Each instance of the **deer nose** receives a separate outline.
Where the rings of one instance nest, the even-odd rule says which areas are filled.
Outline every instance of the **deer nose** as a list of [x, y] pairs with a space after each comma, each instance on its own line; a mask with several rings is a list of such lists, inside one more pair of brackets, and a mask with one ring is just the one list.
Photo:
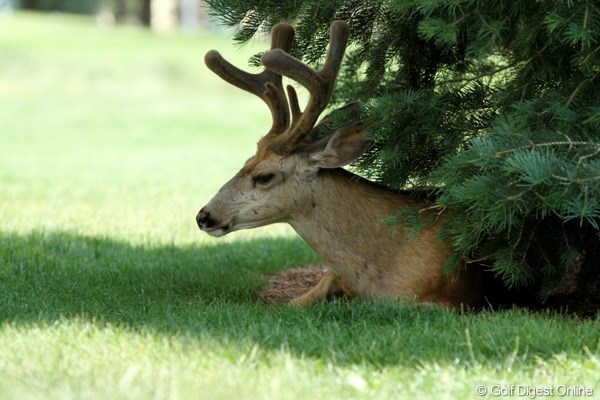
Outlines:
[[201, 211], [197, 214], [196, 219], [197, 223], [200, 228], [202, 228], [204, 224], [205, 224], [209, 221], [210, 217], [209, 213], [206, 213], [202, 211]]

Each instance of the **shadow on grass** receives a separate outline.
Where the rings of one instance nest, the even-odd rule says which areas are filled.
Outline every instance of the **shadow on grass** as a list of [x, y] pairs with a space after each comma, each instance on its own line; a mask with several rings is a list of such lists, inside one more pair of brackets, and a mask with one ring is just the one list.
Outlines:
[[36, 233], [24, 237], [0, 232], [0, 322], [22, 324], [51, 324], [58, 320], [83, 317], [132, 329], [166, 335], [182, 334], [200, 338], [233, 341], [275, 350], [285, 347], [297, 354], [320, 358], [335, 364], [364, 363], [380, 366], [399, 364], [414, 365], [433, 362], [443, 364], [464, 360], [499, 364], [519, 346], [526, 363], [538, 358], [548, 359], [564, 353], [585, 355], [588, 350], [599, 353], [600, 319], [583, 321], [548, 313], [531, 314], [517, 310], [498, 313], [487, 312], [472, 314], [436, 309], [423, 309], [396, 303], [344, 302], [322, 303], [299, 311], [286, 306], [266, 306], [255, 293], [264, 273], [316, 261], [316, 257], [301, 239], [261, 239], [223, 244], [181, 247], [171, 246], [136, 246], [106, 238], [86, 237], [63, 233]]

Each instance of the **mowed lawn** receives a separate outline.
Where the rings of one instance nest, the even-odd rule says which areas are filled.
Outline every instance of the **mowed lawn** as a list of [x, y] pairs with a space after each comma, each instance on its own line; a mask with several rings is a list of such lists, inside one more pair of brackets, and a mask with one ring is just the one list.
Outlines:
[[98, 29], [93, 19], [55, 14], [18, 14], [0, 19], [0, 399], [175, 399], [179, 398], [330, 399], [477, 398], [478, 384], [493, 392], [519, 385], [560, 390], [584, 388], [600, 399], [600, 320], [522, 311], [466, 313], [397, 303], [327, 302], [299, 310], [262, 304], [256, 293], [265, 273], [320, 260], [287, 226], [273, 226], [213, 239], [197, 230], [194, 218], [199, 209], [251, 154], [258, 138], [270, 127], [269, 112], [261, 101], [225, 84], [203, 65], [204, 52], [215, 47], [237, 64], [245, 67], [248, 56], [268, 46], [258, 41], [253, 48], [235, 49], [228, 35], [156, 35], [139, 28]]

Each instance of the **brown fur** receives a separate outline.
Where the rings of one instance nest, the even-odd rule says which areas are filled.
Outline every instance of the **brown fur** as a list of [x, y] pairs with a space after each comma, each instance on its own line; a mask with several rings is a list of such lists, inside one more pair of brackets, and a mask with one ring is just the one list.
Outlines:
[[391, 229], [383, 225], [383, 219], [405, 206], [417, 202], [412, 198], [399, 195], [361, 180], [341, 169], [321, 171], [322, 182], [314, 194], [315, 207], [303, 207], [293, 214], [290, 223], [315, 251], [323, 257], [331, 268], [330, 287], [318, 287], [311, 294], [295, 299], [293, 304], [300, 304], [324, 297], [342, 288], [347, 296], [370, 297], [379, 299], [400, 298], [414, 298], [419, 301], [440, 303], [451, 306], [457, 306], [461, 304], [473, 305], [479, 301], [479, 275], [472, 271], [464, 271], [447, 276], [442, 273], [442, 266], [448, 255], [448, 249], [436, 236], [439, 225], [425, 231], [419, 236], [413, 239], [406, 238], [401, 227]]

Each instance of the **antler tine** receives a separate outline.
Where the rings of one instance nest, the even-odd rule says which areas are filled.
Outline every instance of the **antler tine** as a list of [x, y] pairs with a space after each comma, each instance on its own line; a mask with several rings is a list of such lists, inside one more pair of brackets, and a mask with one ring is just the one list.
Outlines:
[[330, 44], [325, 64], [320, 70], [314, 70], [301, 61], [280, 50], [276, 49], [263, 54], [261, 61], [266, 68], [277, 73], [291, 78], [306, 87], [310, 94], [310, 98], [305, 110], [297, 120], [285, 133], [275, 139], [271, 146], [275, 152], [282, 154], [288, 154], [299, 141], [311, 131], [321, 113], [326, 107], [331, 97], [336, 77], [339, 71], [347, 43], [349, 32], [349, 26], [343, 21], [333, 21], [330, 30]]
[[297, 94], [293, 86], [289, 85], [287, 87], [288, 96], [292, 117], [291, 126], [295, 126], [302, 115], [299, 104]]
[[[263, 71], [255, 74], [246, 72], [236, 67], [227, 61], [215, 50], [211, 50], [205, 56], [205, 63], [210, 69], [224, 80], [233, 85], [241, 89], [254, 94], [262, 99], [270, 108], [273, 119], [273, 123], [270, 133], [279, 133], [284, 131], [288, 127], [289, 121], [289, 113], [287, 101], [281, 81], [282, 79], [281, 75], [276, 72], [266, 69]], [[293, 27], [287, 24], [278, 24], [273, 27], [272, 32], [271, 51], [277, 50], [286, 52], [290, 51], [294, 37], [294, 31]]]

